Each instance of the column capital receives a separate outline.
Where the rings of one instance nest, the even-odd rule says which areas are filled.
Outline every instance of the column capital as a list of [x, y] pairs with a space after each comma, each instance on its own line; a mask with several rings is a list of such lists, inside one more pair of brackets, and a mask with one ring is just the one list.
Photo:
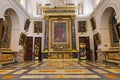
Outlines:
[[48, 20], [49, 18], [50, 17], [46, 15], [45, 17], [44, 15], [45, 20]]
[[74, 17], [72, 14], [71, 19], [75, 19], [76, 18], [75, 14]]

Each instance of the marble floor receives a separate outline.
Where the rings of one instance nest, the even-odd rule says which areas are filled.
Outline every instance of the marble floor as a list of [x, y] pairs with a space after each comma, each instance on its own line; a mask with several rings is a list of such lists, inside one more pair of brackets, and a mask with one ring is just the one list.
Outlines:
[[26, 62], [18, 64], [13, 64], [6, 67], [0, 68], [0, 80], [120, 80], [120, 68], [118, 67], [113, 66], [109, 65], [106, 66], [105, 64], [96, 62], [91, 62], [83, 60], [84, 61], [79, 62], [76, 60], [70, 59], [63, 60], [65, 61], [58, 59], [54, 60], [50, 59], [51, 60], [45, 60], [42, 62], [34, 61], [30, 62]]

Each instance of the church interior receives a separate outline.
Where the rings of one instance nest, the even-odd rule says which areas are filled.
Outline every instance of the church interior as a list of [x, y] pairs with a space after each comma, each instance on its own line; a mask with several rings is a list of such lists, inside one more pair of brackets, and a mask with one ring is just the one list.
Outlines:
[[120, 80], [120, 4], [120, 0], [0, 0], [0, 80], [58, 80]]

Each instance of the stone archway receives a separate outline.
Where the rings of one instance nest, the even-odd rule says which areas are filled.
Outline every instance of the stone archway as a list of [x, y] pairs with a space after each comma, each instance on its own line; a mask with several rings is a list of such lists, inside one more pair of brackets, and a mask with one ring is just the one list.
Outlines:
[[[15, 11], [14, 9], [11, 8], [8, 8], [5, 10], [5, 12], [4, 12], [4, 18], [6, 19], [4, 21], [5, 22], [4, 28], [6, 28], [6, 30], [4, 30], [4, 35], [3, 35], [5, 40], [3, 42], [4, 42], [6, 39], [7, 38], [8, 40], [7, 40], [7, 44], [5, 44], [6, 46], [3, 46], [3, 48], [9, 48], [11, 49], [14, 50], [15, 46], [18, 46], [18, 40], [17, 39], [20, 39], [16, 37], [20, 37], [18, 36], [18, 32], [17, 31], [19, 28], [18, 26], [19, 26], [19, 19], [18, 19], [18, 14]], [[8, 31], [8, 33], [6, 33], [7, 34], [7, 36], [5, 36], [5, 32], [6, 32], [6, 30]], [[8, 23], [6, 23], [7, 21]], [[7, 28], [9, 29], [7, 30]], [[5, 38], [5, 37], [7, 37]]]
[[[116, 14], [116, 13], [114, 9], [115, 8], [109, 7], [105, 9], [102, 15], [101, 22], [101, 26], [102, 34], [101, 32], [102, 39], [105, 39], [101, 41], [103, 42], [102, 43], [104, 47], [104, 49], [107, 49], [112, 46], [113, 48], [112, 42], [113, 44], [113, 37], [115, 37], [111, 35], [114, 34], [110, 31], [114, 29], [110, 27], [114, 27], [112, 26], [118, 21], [115, 21], [113, 25], [111, 22], [113, 21], [111, 21], [113, 17], [113, 13], [114, 15], [114, 19]], [[112, 25], [111, 26], [111, 24], [112, 24]], [[105, 46], [106, 45], [108, 46]]]

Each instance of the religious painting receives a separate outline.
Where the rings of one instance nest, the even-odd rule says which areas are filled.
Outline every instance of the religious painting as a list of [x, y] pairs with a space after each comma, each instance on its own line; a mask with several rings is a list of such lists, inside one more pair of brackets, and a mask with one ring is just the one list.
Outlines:
[[0, 18], [0, 47], [1, 45], [1, 41], [3, 33], [3, 18]]
[[42, 38], [40, 37], [35, 37], [34, 44], [34, 53], [35, 57], [39, 57], [41, 52], [41, 48]]
[[3, 31], [2, 34], [2, 38], [1, 47], [4, 48], [9, 48], [10, 47], [11, 33], [11, 20], [10, 16], [5, 16], [5, 19], [2, 31]]
[[115, 32], [117, 36], [118, 41], [120, 38], [120, 23], [119, 23], [114, 26]]
[[97, 45], [101, 44], [100, 35], [98, 32], [95, 34], [95, 41]]
[[27, 31], [28, 31], [30, 23], [30, 20], [28, 18], [25, 23], [24, 30]]
[[21, 32], [19, 39], [19, 45], [24, 46], [26, 39], [26, 35], [25, 34]]
[[56, 43], [65, 43], [69, 40], [67, 40], [68, 32], [68, 28], [67, 23], [63, 21], [64, 22], [60, 21], [62, 22], [57, 21], [54, 21], [53, 28], [53, 42]]
[[93, 16], [90, 20], [93, 32], [96, 28], [96, 22]]
[[42, 33], [42, 21], [35, 21], [34, 24], [34, 33]]
[[109, 21], [109, 25], [110, 33], [110, 38], [111, 46], [114, 47], [118, 47], [119, 45], [119, 40], [118, 36], [119, 38], [118, 33], [119, 30], [118, 29], [119, 25], [115, 16], [115, 11], [113, 9], [113, 13], [112, 11]]
[[86, 21], [78, 21], [78, 32], [86, 32]]

